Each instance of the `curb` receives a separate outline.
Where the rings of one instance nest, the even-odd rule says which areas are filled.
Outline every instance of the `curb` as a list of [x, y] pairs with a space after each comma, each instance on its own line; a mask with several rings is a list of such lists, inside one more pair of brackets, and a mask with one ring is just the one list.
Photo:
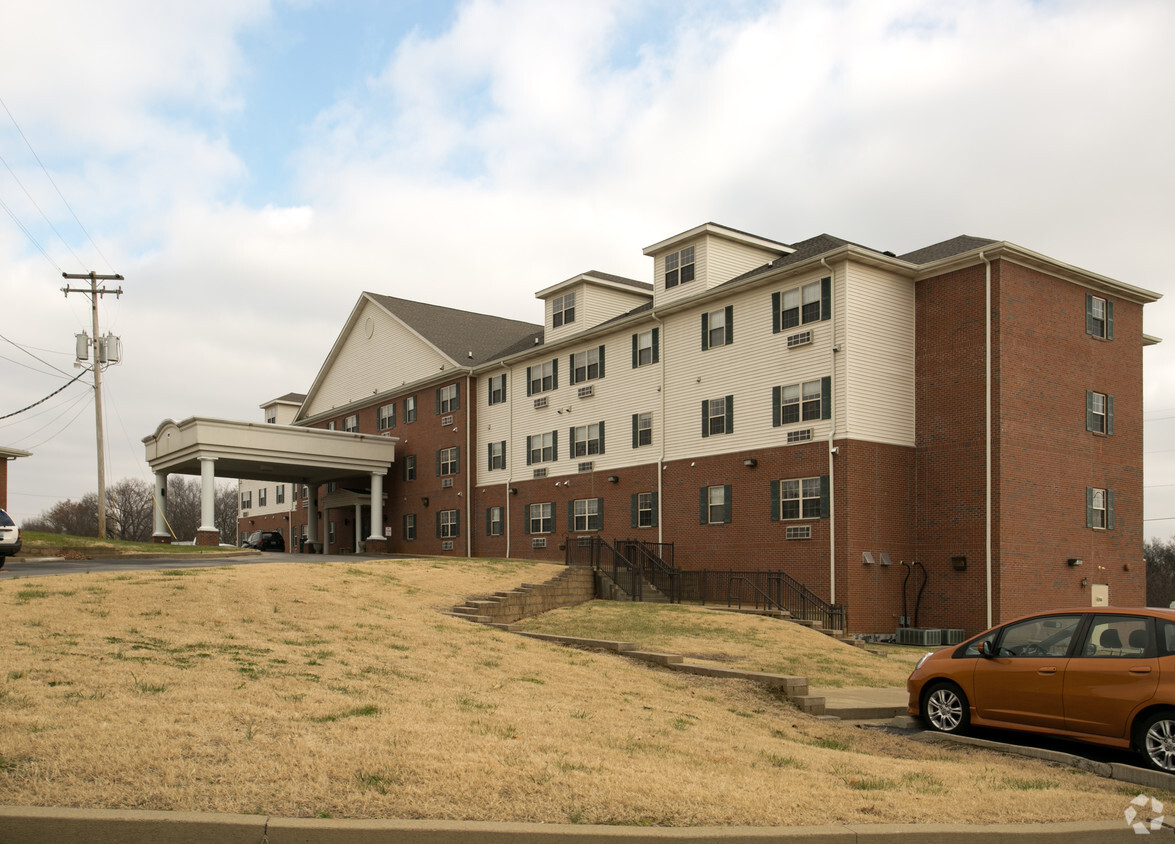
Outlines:
[[100, 810], [24, 807], [0, 807], [0, 844], [55, 844], [60, 841], [99, 841], [108, 844], [202, 844], [213, 841], [224, 844], [359, 844], [394, 841], [398, 844], [547, 844], [571, 840], [581, 844], [612, 844], [616, 842], [705, 842], [709, 844], [768, 844], [773, 841], [794, 844], [933, 844], [946, 840], [984, 842], [1049, 842], [1060, 840], [1077, 844], [1136, 840], [1135, 830], [1121, 820], [1110, 822], [1078, 822], [1032, 825], [895, 824], [889, 825], [831, 825], [803, 827], [728, 827], [660, 828], [521, 823], [439, 821], [299, 819], [248, 815], [130, 810]]

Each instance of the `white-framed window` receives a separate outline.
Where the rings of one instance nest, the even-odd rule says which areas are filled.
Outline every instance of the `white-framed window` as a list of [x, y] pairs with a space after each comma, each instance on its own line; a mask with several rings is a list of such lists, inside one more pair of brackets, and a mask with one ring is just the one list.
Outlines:
[[1087, 293], [1086, 298], [1086, 333], [1100, 339], [1113, 339], [1113, 302]]
[[552, 327], [556, 328], [566, 324], [572, 324], [575, 320], [575, 292], [569, 292], [552, 300]]
[[632, 335], [632, 368], [637, 368], [659, 362], [659, 329], [655, 327], [650, 330]]
[[276, 410], [272, 409], [268, 409], [266, 412], [266, 424], [276, 424]]
[[1094, 488], [1087, 488], [1086, 493], [1087, 517], [1087, 527], [1099, 530], [1109, 530], [1114, 528], [1114, 493], [1112, 489]]
[[267, 506], [267, 487], [261, 487], [258, 491], [258, 506], [263, 507]]
[[803, 421], [817, 420], [821, 419], [821, 379], [785, 386], [781, 390], [780, 406], [781, 424], [790, 424]]
[[487, 509], [487, 535], [492, 536], [501, 536], [503, 533], [503, 507], [492, 507]]
[[241, 509], [250, 509], [252, 506], [252, 490], [241, 493]]
[[604, 347], [600, 346], [583, 352], [573, 354], [571, 358], [572, 384], [578, 383], [603, 377], [604, 371]]
[[1086, 430], [1107, 435], [1114, 435], [1114, 396], [1099, 393], [1092, 391], [1086, 391]]
[[403, 478], [406, 481], [413, 481], [417, 479], [417, 459], [416, 455], [408, 455], [404, 457], [403, 468], [404, 473]]
[[285, 484], [278, 484], [275, 489], [275, 504], [283, 504], [285, 501]]
[[489, 471], [500, 470], [506, 468], [506, 441], [488, 443], [488, 467]]
[[393, 403], [381, 406], [378, 410], [377, 425], [378, 431], [384, 431], [395, 427], [396, 421], [396, 405]]
[[541, 364], [537, 364], [527, 368], [528, 388], [528, 395], [554, 390], [558, 388], [557, 371], [557, 359]]
[[336, 522], [332, 520], [328, 524], [328, 545], [337, 545], [337, 527]]
[[346, 416], [343, 422], [343, 428], [344, 432], [358, 432], [358, 414]]
[[574, 427], [571, 432], [572, 436], [571, 448], [573, 457], [580, 457], [604, 453], [604, 442], [603, 438], [604, 422]]
[[404, 405], [405, 409], [404, 416], [404, 423], [410, 423], [415, 422], [417, 418], [417, 399], [414, 395], [404, 398]]
[[702, 437], [733, 433], [733, 396], [727, 396], [719, 399], [702, 400]]
[[308, 499], [309, 495], [309, 485], [301, 485], [301, 498], [304, 500]]
[[460, 405], [459, 398], [459, 390], [457, 384], [451, 384], [442, 387], [437, 390], [437, 412], [440, 414], [446, 414], [451, 413], [459, 409]]
[[553, 523], [554, 503], [547, 502], [529, 505], [528, 522], [528, 534], [547, 534], [553, 531]]
[[649, 527], [654, 526], [654, 514], [655, 508], [654, 503], [655, 497], [655, 493], [649, 492], [636, 494], [636, 527]]
[[488, 379], [488, 404], [493, 405], [506, 402], [506, 372], [496, 376], [490, 376]]
[[633, 438], [632, 448], [637, 448], [650, 445], [652, 444], [652, 412], [632, 414]]
[[822, 320], [822, 290], [826, 282], [819, 280], [814, 282], [776, 294], [779, 310], [778, 316], [779, 330], [785, 330], [800, 325]]
[[410, 541], [416, 539], [416, 514], [405, 514], [402, 521], [403, 525], [403, 539]]
[[695, 277], [695, 250], [693, 246], [689, 246], [666, 256], [664, 282], [667, 289], [692, 281]]
[[591, 498], [574, 500], [572, 505], [573, 513], [573, 522], [572, 529], [577, 532], [592, 531], [599, 531], [602, 527], [602, 498]]
[[712, 485], [714, 486], [703, 487], [701, 499], [702, 503], [701, 522], [711, 524], [731, 523], [731, 508], [732, 490], [731, 485]]
[[557, 432], [552, 431], [527, 437], [528, 464], [557, 461]]
[[438, 529], [439, 537], [443, 539], [459, 537], [459, 511], [455, 509], [438, 511]]
[[733, 342], [733, 306], [728, 306], [720, 310], [702, 314], [701, 318], [702, 326], [702, 350], [729, 345]]
[[814, 519], [821, 518], [821, 502], [822, 480], [819, 476], [807, 478], [782, 480], [778, 482], [780, 512], [779, 519], [784, 520]]
[[337, 430], [337, 420], [331, 420], [326, 423], [325, 428], [326, 430], [331, 431]]
[[439, 476], [453, 475], [459, 473], [459, 448], [455, 446], [438, 450], [437, 466]]

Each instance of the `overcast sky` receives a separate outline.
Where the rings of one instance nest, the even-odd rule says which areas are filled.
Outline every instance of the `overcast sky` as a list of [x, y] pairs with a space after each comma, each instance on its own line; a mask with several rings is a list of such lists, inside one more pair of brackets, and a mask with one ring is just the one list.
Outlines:
[[[541, 323], [536, 291], [590, 268], [651, 281], [652, 265], [641, 248], [709, 220], [787, 243], [825, 232], [898, 254], [960, 234], [1002, 239], [1165, 296], [1145, 309], [1145, 331], [1165, 341], [1144, 351], [1146, 537], [1175, 536], [1175, 280], [1168, 248], [1175, 230], [1175, 4], [1168, 0], [743, 2], [346, 0], [204, 0], [198, 3], [146, 0], [8, 2], [0, 37], [0, 279], [0, 416], [39, 401], [74, 377], [74, 335], [91, 325], [86, 297], [62, 294], [62, 272], [122, 273], [124, 296], [101, 302], [102, 330], [122, 337], [124, 358], [104, 376], [109, 481], [150, 475], [141, 441], [163, 420], [200, 415], [261, 421], [260, 403], [284, 393], [307, 390], [359, 295], [366, 290]], [[0, 421], [0, 445], [35, 453], [10, 464], [9, 511], [19, 520], [97, 489], [93, 402], [85, 378], [29, 411]]]

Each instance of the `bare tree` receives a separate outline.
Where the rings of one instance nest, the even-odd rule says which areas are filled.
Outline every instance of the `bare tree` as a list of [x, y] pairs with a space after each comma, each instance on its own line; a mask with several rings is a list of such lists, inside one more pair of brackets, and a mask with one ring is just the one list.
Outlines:
[[221, 543], [238, 544], [238, 516], [239, 512], [238, 501], [238, 485], [235, 483], [218, 485], [215, 503], [215, 524], [219, 531]]
[[153, 529], [154, 485], [142, 479], [128, 478], [119, 481], [107, 489], [107, 504], [111, 519], [115, 526], [114, 536], [120, 539], [130, 541], [150, 541]]
[[1143, 549], [1146, 566], [1146, 600], [1149, 607], [1168, 607], [1175, 599], [1175, 537], [1165, 542], [1153, 539], [1146, 542]]

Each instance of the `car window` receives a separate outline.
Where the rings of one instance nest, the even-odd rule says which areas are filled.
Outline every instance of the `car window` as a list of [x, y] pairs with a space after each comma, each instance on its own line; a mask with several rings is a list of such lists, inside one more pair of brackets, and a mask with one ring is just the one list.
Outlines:
[[1084, 657], [1103, 658], [1143, 658], [1153, 656], [1155, 652], [1149, 630], [1148, 619], [1144, 617], [1099, 614], [1094, 616], [1085, 636], [1079, 653]]
[[985, 651], [989, 648], [996, 635], [999, 631], [997, 630], [974, 640], [966, 645], [961, 651], [956, 654], [956, 657], [975, 657], [979, 656], [979, 645], [986, 642]]
[[1175, 623], [1163, 620], [1156, 621], [1159, 630], [1158, 643], [1159, 647], [1162, 654], [1167, 655], [1175, 654]]
[[14, 522], [8, 515], [4, 510], [0, 510], [0, 526], [15, 526]]
[[1081, 619], [1081, 615], [1054, 615], [1028, 619], [1010, 624], [1003, 628], [998, 645], [998, 657], [1031, 657], [1064, 656], [1067, 652], [1072, 638]]

